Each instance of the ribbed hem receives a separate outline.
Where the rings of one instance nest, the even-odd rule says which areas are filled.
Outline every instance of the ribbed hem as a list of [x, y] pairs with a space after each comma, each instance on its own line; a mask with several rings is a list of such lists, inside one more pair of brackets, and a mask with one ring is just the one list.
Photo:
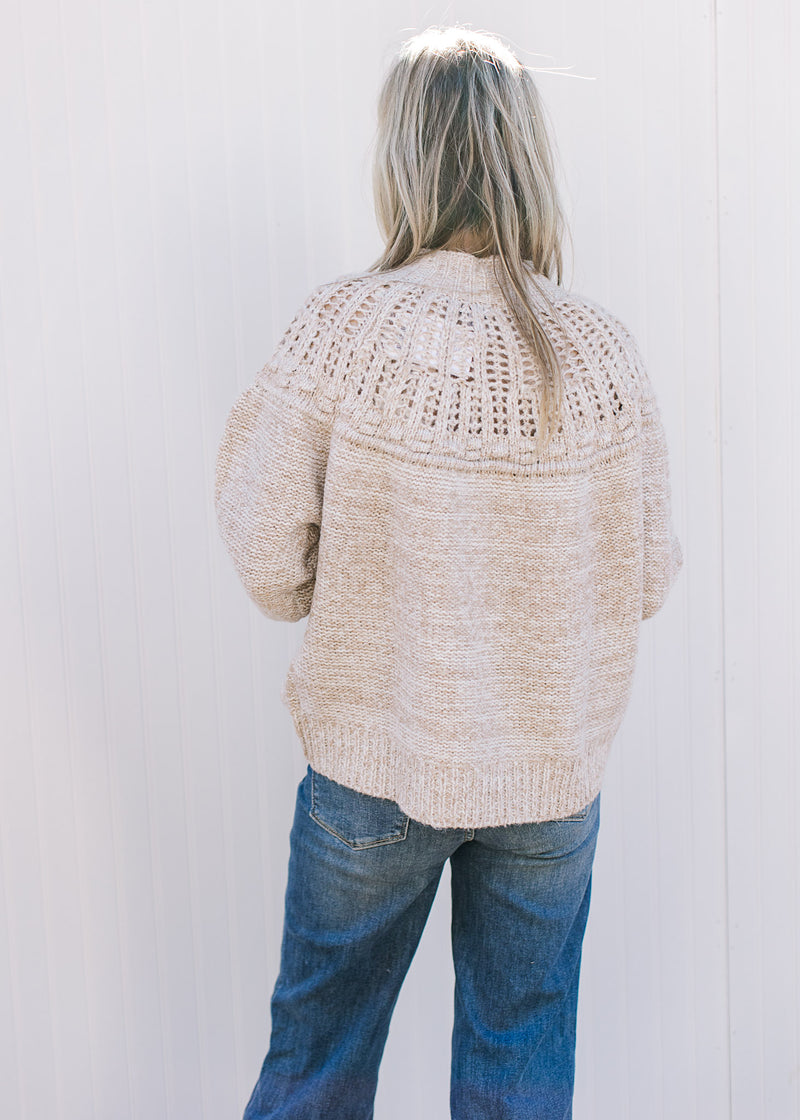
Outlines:
[[343, 785], [363, 793], [395, 801], [410, 818], [435, 828], [480, 828], [552, 820], [573, 815], [594, 799], [600, 789], [608, 750], [595, 751], [588, 757], [558, 757], [534, 753], [521, 757], [483, 760], [467, 763], [446, 755], [433, 757], [399, 747], [380, 732], [311, 719], [302, 712], [295, 697], [289, 697], [285, 686], [282, 698], [290, 711], [307, 760], [312, 768]]

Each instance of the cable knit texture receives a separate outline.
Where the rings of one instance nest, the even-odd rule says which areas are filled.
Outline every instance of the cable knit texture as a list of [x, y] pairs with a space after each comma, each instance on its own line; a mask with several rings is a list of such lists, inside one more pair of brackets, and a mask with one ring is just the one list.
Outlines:
[[532, 295], [562, 364], [566, 395], [560, 430], [540, 459], [534, 441], [538, 412], [536, 371], [495, 278], [493, 259], [438, 249], [392, 272], [354, 274], [315, 289], [286, 331], [273, 356], [230, 412], [217, 461], [216, 505], [220, 529], [245, 589], [268, 618], [291, 621], [308, 616], [305, 635], [281, 691], [311, 766], [354, 790], [396, 801], [408, 816], [434, 827], [476, 828], [573, 816], [595, 797], [630, 694], [640, 621], [659, 610], [683, 562], [671, 521], [667, 447], [655, 396], [631, 333], [602, 307], [539, 275], [532, 278]]

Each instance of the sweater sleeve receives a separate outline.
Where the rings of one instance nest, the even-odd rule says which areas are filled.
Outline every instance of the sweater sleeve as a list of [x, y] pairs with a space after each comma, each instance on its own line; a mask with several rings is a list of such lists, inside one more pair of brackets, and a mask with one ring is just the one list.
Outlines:
[[220, 533], [248, 595], [268, 618], [295, 622], [309, 614], [314, 590], [332, 415], [321, 403], [313, 382], [314, 350], [326, 328], [318, 291], [314, 293], [292, 322], [269, 363], [235, 403], [227, 419], [216, 462], [215, 505]]
[[682, 548], [672, 523], [670, 476], [667, 442], [655, 392], [649, 378], [641, 352], [633, 335], [620, 320], [606, 312], [608, 318], [617, 332], [634, 373], [640, 396], [643, 556], [643, 587], [642, 620], [650, 618], [660, 610], [683, 564]]
[[672, 525], [668, 453], [665, 434], [655, 399], [651, 398], [649, 411], [642, 418], [642, 475], [644, 548], [643, 571], [643, 596], [642, 619], [648, 619], [660, 610], [683, 564], [682, 548]]
[[269, 380], [263, 376], [237, 400], [229, 416], [217, 458], [215, 504], [220, 533], [248, 595], [268, 618], [294, 622], [309, 614], [314, 589], [329, 435], [325, 425], [270, 389]]

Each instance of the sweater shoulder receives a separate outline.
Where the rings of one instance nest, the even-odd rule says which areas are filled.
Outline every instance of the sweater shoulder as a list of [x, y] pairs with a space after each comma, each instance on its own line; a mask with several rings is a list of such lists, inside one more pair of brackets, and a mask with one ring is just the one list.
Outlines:
[[634, 332], [621, 318], [600, 302], [583, 294], [558, 287], [558, 310], [578, 336], [594, 347], [596, 352], [603, 362], [613, 358], [619, 363], [620, 359], [627, 370], [632, 392], [639, 400], [643, 414], [656, 409], [655, 393], [642, 349]]
[[575, 331], [585, 337], [604, 338], [622, 351], [637, 365], [643, 365], [642, 355], [636, 339], [630, 328], [614, 313], [603, 304], [579, 292], [549, 282], [549, 291], [558, 311]]
[[381, 276], [371, 271], [359, 271], [345, 274], [316, 286], [309, 294], [288, 325], [278, 345], [291, 343], [298, 331], [307, 331], [310, 327], [313, 333], [330, 333], [347, 330], [354, 315], [358, 317], [358, 309], [363, 303], [385, 298], [388, 284], [382, 281]]
[[369, 305], [374, 287], [372, 273], [362, 272], [344, 274], [313, 288], [287, 324], [258, 377], [260, 385], [280, 394], [297, 406], [322, 417], [332, 415], [339, 394], [340, 366], [352, 348], [352, 340], [366, 315], [365, 305]]

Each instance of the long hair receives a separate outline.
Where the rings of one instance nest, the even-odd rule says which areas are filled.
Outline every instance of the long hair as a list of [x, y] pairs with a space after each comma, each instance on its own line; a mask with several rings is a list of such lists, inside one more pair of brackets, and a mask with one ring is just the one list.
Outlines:
[[530, 73], [496, 36], [460, 28], [431, 28], [404, 43], [385, 80], [379, 99], [374, 169], [375, 208], [386, 249], [373, 267], [380, 272], [396, 268], [431, 250], [444, 247], [454, 235], [469, 235], [476, 256], [494, 255], [495, 275], [523, 337], [531, 347], [540, 375], [538, 445], [540, 452], [558, 428], [563, 400], [563, 380], [557, 354], [536, 313], [530, 292], [532, 285], [547, 300], [534, 278], [536, 272], [560, 283], [562, 278], [561, 242], [567, 227], [558, 195], [553, 151], [540, 98]]

